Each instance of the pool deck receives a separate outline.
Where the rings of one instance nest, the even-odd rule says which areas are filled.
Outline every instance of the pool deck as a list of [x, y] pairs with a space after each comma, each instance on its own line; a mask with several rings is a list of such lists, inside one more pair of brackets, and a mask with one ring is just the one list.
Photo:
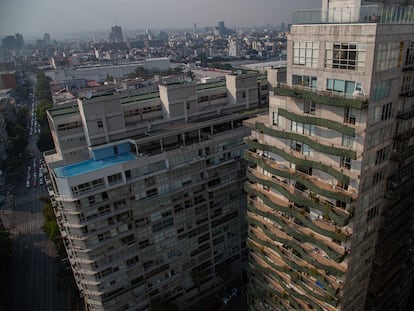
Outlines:
[[126, 153], [118, 155], [99, 160], [92, 159], [73, 164], [61, 167], [55, 168], [54, 171], [57, 178], [67, 178], [72, 177], [90, 172], [101, 169], [106, 168], [136, 159], [135, 155], [131, 153]]

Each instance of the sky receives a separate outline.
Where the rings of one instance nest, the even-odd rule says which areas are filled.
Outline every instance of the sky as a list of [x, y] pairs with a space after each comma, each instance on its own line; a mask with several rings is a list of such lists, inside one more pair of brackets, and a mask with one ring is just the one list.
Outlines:
[[248, 26], [280, 25], [281, 22], [290, 23], [293, 10], [316, 8], [321, 8], [321, 0], [151, 0], [147, 1], [141, 0], [0, 0], [0, 38], [19, 32], [25, 37], [38, 35], [40, 39], [43, 33], [50, 33], [52, 38], [58, 34], [105, 30], [109, 31], [111, 26], [120, 25], [123, 29], [170, 28], [192, 28], [194, 22], [200, 27], [217, 25], [217, 21], [224, 21], [228, 28]]

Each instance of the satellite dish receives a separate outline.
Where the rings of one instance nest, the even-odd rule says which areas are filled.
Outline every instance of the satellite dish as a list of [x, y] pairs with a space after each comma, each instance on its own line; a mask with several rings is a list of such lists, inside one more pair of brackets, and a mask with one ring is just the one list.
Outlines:
[[189, 83], [192, 82], [192, 78], [188, 76], [188, 77], [185, 78], [185, 81]]
[[242, 73], [242, 71], [240, 69], [236, 71], [237, 76], [238, 75], [241, 75]]
[[85, 96], [87, 99], [91, 99], [92, 97], [92, 93], [91, 92], [87, 92], [85, 95]]

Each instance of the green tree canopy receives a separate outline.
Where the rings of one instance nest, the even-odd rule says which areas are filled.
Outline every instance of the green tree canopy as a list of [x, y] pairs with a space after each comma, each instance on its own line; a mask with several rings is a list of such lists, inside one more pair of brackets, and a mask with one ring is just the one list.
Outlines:
[[54, 143], [49, 129], [47, 128], [43, 128], [40, 133], [38, 137], [37, 146], [40, 151], [43, 152], [45, 151], [54, 149]]
[[37, 105], [36, 114], [37, 119], [40, 125], [43, 126], [48, 126], [48, 123], [46, 111], [49, 109], [53, 108], [53, 103], [47, 100], [40, 100]]

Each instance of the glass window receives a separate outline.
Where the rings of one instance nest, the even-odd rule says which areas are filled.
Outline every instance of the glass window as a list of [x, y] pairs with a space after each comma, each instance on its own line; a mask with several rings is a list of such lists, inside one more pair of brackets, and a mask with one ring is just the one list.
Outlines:
[[310, 76], [304, 75], [292, 75], [292, 85], [296, 85], [305, 87], [309, 87], [313, 89], [316, 89], [317, 85], [317, 77]]
[[385, 43], [379, 43], [377, 47], [376, 56], [376, 72], [388, 70], [393, 68], [397, 68], [399, 65], [400, 53], [402, 53], [402, 48], [400, 52], [400, 42], [389, 42]]
[[293, 42], [293, 65], [302, 65], [307, 67], [318, 68], [318, 64], [319, 42], [301, 42], [295, 41], [297, 42]]
[[340, 43], [326, 42], [325, 61], [325, 67], [329, 68], [333, 68], [351, 70], [363, 70], [365, 66], [366, 49], [365, 44], [361, 43]]

